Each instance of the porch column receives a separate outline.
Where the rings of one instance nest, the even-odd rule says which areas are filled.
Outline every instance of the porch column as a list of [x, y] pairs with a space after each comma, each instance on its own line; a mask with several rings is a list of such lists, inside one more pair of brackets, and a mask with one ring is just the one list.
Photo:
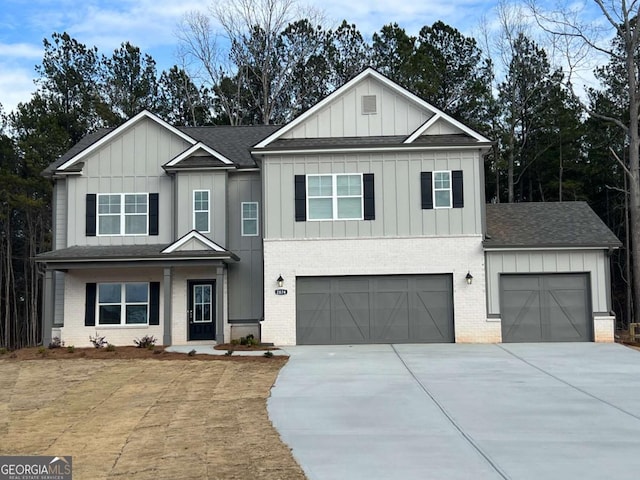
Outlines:
[[224, 303], [226, 300], [224, 293], [225, 288], [224, 281], [224, 267], [217, 267], [216, 272], [216, 305], [217, 309], [216, 318], [216, 343], [220, 344], [225, 343], [224, 336]]
[[42, 342], [45, 346], [50, 344], [52, 340], [53, 314], [54, 314], [54, 299], [53, 272], [48, 268], [46, 267], [43, 288], [44, 286], [43, 299], [43, 307]]
[[172, 345], [172, 317], [171, 313], [172, 309], [172, 267], [167, 268], [164, 268], [163, 279], [163, 289], [164, 295], [163, 299], [164, 307], [164, 312], [163, 316], [164, 318], [163, 339], [162, 341], [163, 345]]

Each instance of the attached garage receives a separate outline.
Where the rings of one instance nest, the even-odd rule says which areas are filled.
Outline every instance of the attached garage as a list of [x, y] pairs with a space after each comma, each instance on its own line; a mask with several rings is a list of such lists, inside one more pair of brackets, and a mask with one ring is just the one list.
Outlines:
[[298, 344], [425, 343], [445, 343], [454, 341], [452, 275], [438, 275], [349, 276], [339, 277], [297, 277], [296, 282], [296, 323]]
[[574, 274], [536, 274], [524, 275], [504, 274], [500, 276], [500, 290], [502, 321], [502, 342], [569, 342], [593, 340], [593, 321], [591, 315], [589, 275], [584, 273]]

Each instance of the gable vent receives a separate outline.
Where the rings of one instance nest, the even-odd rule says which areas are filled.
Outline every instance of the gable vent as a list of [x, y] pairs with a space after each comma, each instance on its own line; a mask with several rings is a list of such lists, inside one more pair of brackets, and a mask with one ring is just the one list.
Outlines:
[[367, 114], [377, 114], [377, 104], [376, 95], [362, 95], [362, 114], [366, 115]]

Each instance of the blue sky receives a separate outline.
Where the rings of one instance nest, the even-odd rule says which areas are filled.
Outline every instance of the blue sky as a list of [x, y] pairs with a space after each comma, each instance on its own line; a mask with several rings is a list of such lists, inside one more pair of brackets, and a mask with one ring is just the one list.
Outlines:
[[[0, 100], [5, 112], [10, 112], [20, 101], [28, 101], [35, 88], [33, 82], [35, 75], [34, 66], [41, 62], [43, 53], [42, 40], [50, 37], [53, 32], [68, 32], [72, 37], [88, 46], [97, 46], [101, 54], [108, 55], [123, 42], [128, 41], [150, 54], [156, 60], [159, 72], [176, 64], [174, 53], [178, 42], [175, 33], [179, 21], [186, 12], [197, 10], [206, 11], [212, 0], [81, 0], [3, 0], [0, 12]], [[348, 0], [311, 0], [310, 4], [325, 12], [329, 27], [337, 25], [344, 19], [355, 24], [366, 38], [386, 24], [396, 22], [409, 33], [416, 34], [423, 25], [430, 25], [439, 19], [468, 35], [475, 35], [483, 16], [492, 18], [496, 0]]]

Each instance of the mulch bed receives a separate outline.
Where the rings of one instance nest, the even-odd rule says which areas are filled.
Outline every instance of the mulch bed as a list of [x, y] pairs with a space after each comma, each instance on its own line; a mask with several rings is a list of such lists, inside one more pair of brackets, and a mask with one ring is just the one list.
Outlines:
[[[265, 362], [286, 362], [286, 357], [276, 356], [269, 358], [261, 356], [232, 356], [199, 354], [191, 356], [184, 353], [169, 352], [165, 351], [163, 346], [157, 346], [153, 349], [139, 348], [132, 346], [117, 346], [114, 351], [108, 351], [104, 348], [75, 348], [72, 353], [65, 347], [51, 349], [39, 347], [24, 348], [0, 354], [0, 361], [5, 360], [10, 361], [60, 359], [70, 360], [77, 359], [118, 359], [122, 360], [137, 359], [170, 360], [224, 361]], [[260, 347], [253, 347], [252, 350], [260, 350]], [[224, 350], [232, 349], [225, 346]], [[238, 350], [239, 345], [233, 347]]]
[[222, 350], [229, 351], [227, 350], [238, 351], [261, 351], [278, 350], [278, 348], [271, 345], [262, 345], [264, 344], [256, 345], [246, 345], [226, 343], [224, 344], [218, 344], [213, 348], [217, 350]]

